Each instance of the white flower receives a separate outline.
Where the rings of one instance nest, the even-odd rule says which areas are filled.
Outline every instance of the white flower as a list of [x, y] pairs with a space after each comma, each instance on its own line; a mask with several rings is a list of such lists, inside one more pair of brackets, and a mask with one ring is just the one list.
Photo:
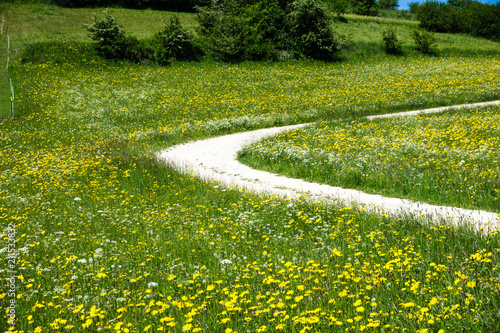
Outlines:
[[86, 264], [87, 262], [87, 260], [85, 259], [78, 259], [77, 262], [79, 263]]
[[154, 282], [149, 282], [148, 284], [148, 288], [152, 288], [158, 286], [158, 284]]
[[78, 197], [76, 197], [75, 196], [74, 201], [81, 201], [82, 199]]
[[224, 265], [228, 264], [232, 264], [232, 261], [228, 259], [224, 259], [219, 262]]

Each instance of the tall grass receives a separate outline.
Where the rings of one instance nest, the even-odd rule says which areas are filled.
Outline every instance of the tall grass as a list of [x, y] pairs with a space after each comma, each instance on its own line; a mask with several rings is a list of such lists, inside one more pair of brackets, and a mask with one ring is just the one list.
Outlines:
[[[61, 33], [57, 41], [38, 45], [46, 29], [29, 22], [21, 30], [10, 29], [19, 45], [36, 44], [13, 69], [18, 86], [19, 116], [0, 123], [0, 220], [3, 227], [0, 248], [4, 260], [9, 253], [9, 244], [15, 244], [16, 262], [0, 261], [0, 306], [4, 309], [15, 303], [16, 321], [10, 324], [7, 311], [2, 314], [0, 329], [30, 332], [85, 331], [136, 332], [169, 331], [173, 332], [318, 331], [460, 331], [466, 328], [472, 332], [498, 331], [500, 239], [495, 229], [486, 237], [474, 233], [471, 228], [442, 225], [429, 226], [412, 219], [395, 219], [367, 214], [354, 207], [338, 207], [249, 194], [180, 174], [153, 159], [155, 150], [188, 140], [261, 126], [315, 120], [327, 115], [345, 116], [430, 105], [498, 98], [495, 71], [484, 74], [482, 68], [498, 68], [498, 55], [439, 58], [427, 65], [426, 58], [414, 57], [404, 64], [382, 59], [328, 64], [312, 62], [259, 64], [177, 63], [169, 67], [150, 67], [114, 62], [105, 62], [86, 52], [86, 45], [68, 29], [69, 37]], [[75, 9], [60, 17], [58, 8], [47, 7], [64, 27], [88, 11]], [[22, 22], [14, 8], [6, 6], [11, 22]], [[33, 7], [16, 6], [34, 16]], [[384, 87], [381, 76], [395, 83]], [[429, 90], [425, 95], [418, 93], [418, 85]], [[48, 29], [55, 35], [55, 24], [48, 23]], [[140, 18], [144, 12], [127, 12]]]
[[[0, 119], [11, 116], [11, 102], [10, 104], [11, 93], [8, 73], [7, 66], [8, 57], [7, 42], [7, 38], [5, 34], [0, 35], [0, 96]], [[1, 21], [1, 14], [0, 19]]]

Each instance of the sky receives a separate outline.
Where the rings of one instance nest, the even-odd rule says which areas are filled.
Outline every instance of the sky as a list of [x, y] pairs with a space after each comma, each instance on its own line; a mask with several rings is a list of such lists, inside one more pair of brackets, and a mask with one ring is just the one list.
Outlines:
[[[401, 10], [407, 10], [409, 9], [408, 4], [409, 6], [409, 3], [417, 1], [417, 2], [422, 3], [426, 1], [424, 0], [399, 0], [399, 5], [398, 9]], [[493, 4], [497, 3], [500, 0], [476, 0], [482, 3], [486, 3]], [[442, 1], [445, 2], [447, 1]]]

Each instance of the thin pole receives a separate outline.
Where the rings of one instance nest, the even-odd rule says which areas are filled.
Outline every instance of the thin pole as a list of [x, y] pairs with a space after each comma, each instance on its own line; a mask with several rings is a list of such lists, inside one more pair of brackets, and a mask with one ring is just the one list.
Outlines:
[[12, 84], [12, 80], [10, 78], [10, 86], [12, 95], [11, 98], [11, 116], [13, 119], [14, 115], [14, 103], [15, 97], [14, 92], [14, 88]]

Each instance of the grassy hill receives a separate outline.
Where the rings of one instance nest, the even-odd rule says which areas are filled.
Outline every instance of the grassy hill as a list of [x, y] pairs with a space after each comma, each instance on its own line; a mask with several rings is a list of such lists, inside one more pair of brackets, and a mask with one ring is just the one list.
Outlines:
[[[177, 62], [165, 67], [103, 60], [94, 53], [82, 25], [90, 22], [96, 9], [66, 9], [49, 5], [1, 3], [0, 10], [6, 18], [11, 42], [17, 106], [15, 119], [0, 119], [0, 219], [3, 230], [0, 249], [7, 259], [0, 263], [0, 307], [15, 307], [15, 320], [5, 311], [0, 318], [0, 329], [30, 332], [159, 332], [305, 332], [309, 331], [436, 332], [491, 332], [500, 330], [497, 315], [500, 310], [500, 238], [495, 227], [481, 235], [468, 226], [428, 225], [415, 217], [401, 218], [373, 215], [355, 207], [328, 206], [303, 200], [258, 196], [179, 173], [156, 160], [154, 153], [171, 145], [199, 138], [262, 127], [309, 121], [355, 118], [363, 115], [496, 99], [500, 98], [500, 51], [496, 42], [464, 36], [437, 34], [439, 55], [427, 56], [413, 51], [409, 34], [417, 22], [347, 16], [348, 23], [336, 23], [336, 30], [346, 38], [343, 61], [330, 63], [310, 61], [222, 63], [207, 59], [200, 62]], [[169, 13], [112, 8], [112, 12], [131, 34], [146, 39], [162, 27], [161, 18]], [[391, 25], [406, 43], [404, 56], [386, 55], [380, 32]], [[185, 26], [196, 27], [193, 14], [178, 14]]]

